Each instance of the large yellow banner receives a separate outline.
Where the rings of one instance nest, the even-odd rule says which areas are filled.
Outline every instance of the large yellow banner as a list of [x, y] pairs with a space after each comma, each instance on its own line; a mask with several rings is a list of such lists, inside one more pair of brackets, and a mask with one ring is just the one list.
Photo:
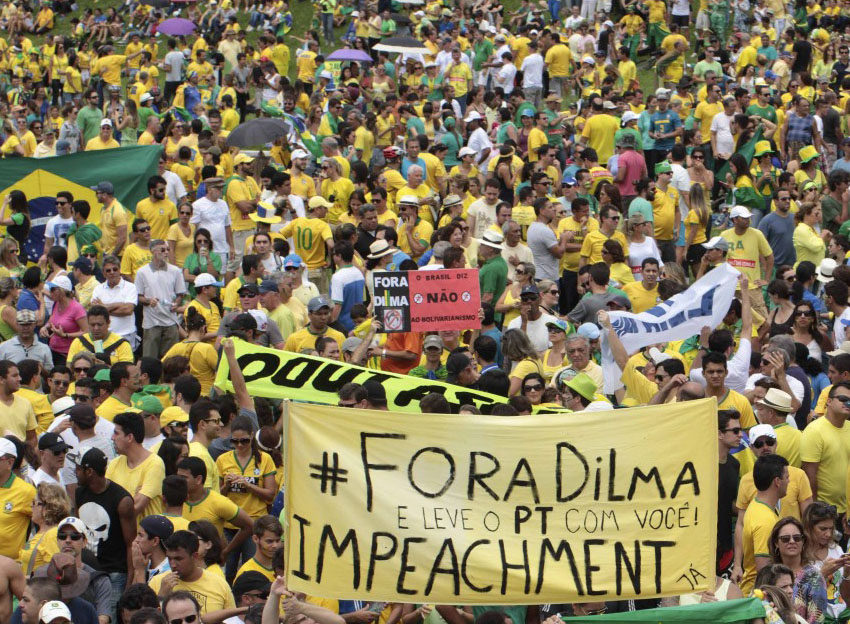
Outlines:
[[446, 604], [526, 604], [655, 597], [705, 590], [714, 587], [717, 495], [717, 423], [715, 399], [614, 411], [502, 418], [484, 416], [418, 415], [295, 404], [288, 405], [285, 428], [287, 577], [289, 588], [319, 597]]

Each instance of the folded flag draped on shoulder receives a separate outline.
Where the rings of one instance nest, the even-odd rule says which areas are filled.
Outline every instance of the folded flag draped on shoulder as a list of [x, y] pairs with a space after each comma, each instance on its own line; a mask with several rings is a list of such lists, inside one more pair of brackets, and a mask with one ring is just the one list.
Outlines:
[[78, 232], [86, 237], [86, 245], [96, 233], [89, 225], [100, 226], [100, 207], [94, 191], [90, 188], [105, 180], [113, 182], [116, 199], [129, 210], [134, 210], [136, 203], [148, 196], [147, 187], [148, 178], [156, 173], [161, 146], [136, 146], [108, 150], [85, 152], [43, 159], [21, 158], [4, 160], [0, 198], [13, 190], [21, 190], [27, 197], [31, 223], [31, 228], [24, 246], [24, 253], [30, 261], [36, 262], [43, 251], [45, 226], [48, 220], [57, 213], [55, 202], [56, 194], [61, 191], [69, 191], [76, 200], [87, 200], [91, 207], [89, 222]]

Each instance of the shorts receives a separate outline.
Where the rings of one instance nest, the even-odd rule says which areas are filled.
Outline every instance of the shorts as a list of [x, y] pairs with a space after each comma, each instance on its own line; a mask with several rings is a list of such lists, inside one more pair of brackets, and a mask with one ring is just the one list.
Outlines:
[[690, 21], [690, 15], [677, 15], [673, 14], [672, 17], [672, 23], [677, 25], [681, 28], [688, 28]]
[[679, 235], [675, 245], [678, 247], [684, 247], [686, 242], [685, 233], [685, 226], [683, 221], [680, 222]]
[[700, 10], [697, 14], [695, 25], [698, 30], [710, 30], [710, 21], [708, 13], [704, 10]]

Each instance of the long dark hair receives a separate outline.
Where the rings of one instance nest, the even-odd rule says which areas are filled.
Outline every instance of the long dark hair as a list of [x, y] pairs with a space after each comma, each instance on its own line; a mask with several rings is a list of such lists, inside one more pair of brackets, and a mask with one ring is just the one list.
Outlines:
[[188, 527], [191, 532], [195, 533], [200, 540], [210, 542], [211, 546], [204, 555], [204, 562], [207, 567], [216, 564], [221, 565], [223, 562], [223, 553], [224, 545], [222, 537], [215, 526], [209, 520], [194, 520], [189, 523]]
[[261, 461], [261, 453], [254, 435], [254, 428], [252, 422], [248, 417], [240, 415], [234, 418], [230, 425], [231, 431], [231, 435], [237, 430], [246, 432], [249, 436], [251, 440], [251, 453], [255, 462], [255, 467], [259, 468]]
[[162, 441], [157, 453], [162, 460], [165, 466], [165, 476], [175, 475], [177, 471], [177, 464], [179, 460], [183, 446], [189, 446], [185, 437], [177, 435], [172, 435]]
[[210, 233], [208, 229], [204, 228], [198, 228], [195, 232], [193, 238], [193, 247], [194, 253], [198, 254], [197, 240], [197, 236], [201, 235], [205, 236], [209, 242], [209, 250], [213, 251], [214, 247], [213, 246], [214, 244]]

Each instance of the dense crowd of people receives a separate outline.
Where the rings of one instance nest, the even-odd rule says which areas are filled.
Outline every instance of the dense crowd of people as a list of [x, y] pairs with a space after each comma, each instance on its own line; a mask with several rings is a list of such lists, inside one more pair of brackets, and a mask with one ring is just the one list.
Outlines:
[[[0, 414], [0, 621], [30, 624], [151, 624], [316, 622], [320, 624], [537, 624], [548, 619], [758, 596], [773, 622], [845, 622], [850, 616], [848, 497], [850, 493], [850, 160], [850, 49], [847, 8], [834, 0], [679, 0], [535, 2], [410, 2], [319, 0], [299, 23], [285, 0], [211, 0], [197, 4], [160, 1], [79, 7], [69, 0], [3, 0], [0, 20], [0, 182], [6, 159], [59, 157], [136, 145], [161, 147], [157, 173], [147, 179], [148, 198], [125, 206], [112, 179], [93, 187], [97, 205], [62, 189], [34, 254], [30, 199], [23, 190], [4, 191], [0, 211]], [[281, 403], [248, 392], [232, 339], [501, 396], [490, 414], [509, 417], [540, 410], [589, 411], [717, 398], [719, 463], [717, 575], [711, 590], [672, 598], [556, 605], [463, 607], [321, 599], [290, 592], [283, 581]], [[480, 328], [387, 334], [375, 311], [374, 275], [382, 271], [428, 271], [477, 268], [481, 293]], [[612, 327], [610, 311], [644, 313], [726, 262], [740, 273], [737, 295], [720, 325], [630, 354]], [[387, 389], [377, 381], [339, 387], [338, 406], [387, 410]], [[624, 387], [606, 395], [599, 347], [604, 333]], [[265, 145], [250, 145], [241, 137], [255, 118], [275, 119]], [[433, 392], [419, 402], [422, 413], [449, 413], [446, 397]], [[228, 362], [233, 392], [214, 386], [220, 360]]]

